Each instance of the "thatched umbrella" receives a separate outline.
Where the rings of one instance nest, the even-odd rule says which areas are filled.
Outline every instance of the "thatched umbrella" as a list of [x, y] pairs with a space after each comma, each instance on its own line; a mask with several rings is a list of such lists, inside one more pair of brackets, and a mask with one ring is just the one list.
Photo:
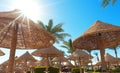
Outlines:
[[27, 62], [31, 63], [29, 62], [35, 62], [36, 60], [28, 51], [16, 59], [16, 64], [17, 62], [20, 63], [20, 62], [23, 63], [25, 66], [24, 70], [25, 68], [25, 72], [28, 68], [27, 69], [28, 65]]
[[108, 53], [106, 53], [105, 56], [105, 62], [106, 62], [108, 66], [108, 70], [111, 64], [116, 64], [116, 61], [118, 62], [118, 58], [117, 61], [116, 58], [111, 55]]
[[81, 61], [87, 59], [91, 58], [90, 57], [90, 55], [86, 52], [79, 49], [76, 49], [73, 53], [72, 55], [74, 55], [72, 56], [77, 58], [80, 69], [80, 73], [82, 73], [81, 65]]
[[67, 61], [68, 62], [65, 62], [64, 66], [73, 67], [73, 64], [71, 62]]
[[67, 62], [68, 60], [63, 56], [61, 57], [55, 57], [51, 60], [54, 62]]
[[47, 62], [47, 59], [45, 58], [43, 58], [39, 61], [35, 62], [37, 65], [38, 66], [45, 66]]
[[51, 34], [47, 32], [31, 20], [28, 18], [18, 10], [13, 10], [15, 11], [4, 12], [0, 12], [0, 47], [9, 48], [10, 48], [10, 54], [8, 68], [8, 73], [13, 73], [13, 69], [14, 59], [16, 48], [23, 49], [23, 48], [26, 49], [24, 48], [32, 49], [43, 48], [48, 47], [53, 44], [54, 40], [55, 40], [52, 35], [49, 35]]
[[36, 60], [28, 51], [16, 59], [16, 61], [30, 61], [35, 62]]
[[108, 62], [112, 62], [110, 63], [114, 62], [115, 63], [116, 62], [116, 58], [111, 55], [108, 53], [106, 53], [105, 56], [105, 61]]
[[59, 62], [59, 66], [60, 70], [59, 68], [59, 73], [61, 72], [61, 67], [62, 67], [61, 63], [63, 62], [67, 62], [68, 60], [63, 56], [59, 56], [61, 57], [54, 57], [52, 60], [52, 62]]
[[102, 71], [106, 70], [106, 66], [104, 57], [104, 53], [105, 53], [104, 49], [107, 48], [113, 47], [118, 45], [120, 41], [120, 27], [105, 23], [100, 21], [96, 21], [85, 33], [76, 39], [73, 43], [73, 45], [75, 48], [86, 49], [90, 50], [91, 48], [91, 50], [100, 49], [102, 64]]
[[39, 56], [44, 57], [47, 59], [46, 72], [48, 72], [48, 66], [49, 62], [48, 58], [51, 57], [56, 57], [63, 56], [63, 53], [58, 50], [53, 46], [50, 46], [52, 47], [41, 49], [39, 49], [33, 52], [32, 51], [32, 55], [37, 56], [41, 57]]
[[6, 55], [5, 54], [1, 49], [0, 51], [0, 56]]

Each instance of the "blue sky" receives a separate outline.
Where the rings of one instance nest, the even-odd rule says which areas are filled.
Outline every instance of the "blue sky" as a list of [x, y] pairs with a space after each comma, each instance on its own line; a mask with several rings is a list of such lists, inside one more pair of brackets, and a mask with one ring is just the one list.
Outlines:
[[[41, 8], [41, 13], [43, 13], [43, 16], [42, 14], [38, 16], [39, 20], [43, 21], [46, 25], [49, 19], [53, 19], [55, 25], [62, 22], [63, 24], [64, 22], [63, 28], [65, 31], [71, 35], [72, 40], [74, 40], [87, 30], [96, 20], [101, 20], [101, 21], [109, 23], [120, 26], [120, 12], [119, 14], [120, 6], [120, 1], [118, 0], [118, 1], [113, 7], [111, 4], [106, 7], [107, 8], [102, 8], [101, 6], [102, 0], [33, 0], [36, 1], [41, 6], [43, 6], [42, 10]], [[12, 10], [10, 8], [13, 1], [16, 1], [14, 0], [0, 0], [0, 11]], [[0, 62], [1, 63], [9, 58], [9, 50], [0, 48], [2, 49], [1, 50], [5, 52], [6, 55], [5, 56], [1, 56], [0, 59], [2, 59]], [[24, 53], [25, 53], [26, 50], [17, 50], [16, 55], [19, 56]], [[107, 49], [106, 51], [114, 56], [114, 52], [113, 50], [109, 50]], [[59, 46], [61, 45], [56, 45], [57, 48], [60, 49], [64, 50], [66, 52], [67, 50], [60, 47]], [[120, 55], [118, 52], [118, 57], [120, 57]], [[30, 8], [33, 9], [34, 11], [34, 8]], [[120, 49], [117, 50], [120, 51]], [[96, 61], [96, 59], [93, 60]], [[31, 50], [30, 52], [32, 52]], [[99, 52], [98, 50], [97, 52]], [[92, 53], [94, 53], [93, 51]]]

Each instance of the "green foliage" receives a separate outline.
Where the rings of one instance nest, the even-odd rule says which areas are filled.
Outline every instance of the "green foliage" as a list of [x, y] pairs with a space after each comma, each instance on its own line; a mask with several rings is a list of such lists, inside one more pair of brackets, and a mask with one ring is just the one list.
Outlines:
[[80, 73], [80, 69], [78, 68], [72, 68], [72, 73]]
[[120, 72], [120, 68], [113, 68], [109, 71], [112, 72]]
[[46, 25], [40, 21], [38, 21], [39, 26], [41, 27], [53, 35], [56, 39], [56, 43], [59, 43], [60, 41], [64, 41], [65, 36], [66, 37], [70, 37], [71, 36], [67, 33], [64, 33], [64, 30], [62, 28], [63, 23], [60, 23], [54, 26], [53, 25], [53, 20], [51, 18], [48, 23], [48, 25]]
[[109, 4], [110, 4], [111, 1], [113, 6], [117, 1], [118, 0], [103, 0], [102, 4], [102, 8], [103, 6], [104, 8]]
[[[39, 66], [35, 68], [34, 72], [37, 73], [45, 73], [45, 71], [46, 67], [44, 66]], [[59, 73], [59, 68], [57, 67], [49, 67], [48, 71], [50, 72], [48, 73]]]
[[64, 41], [63, 44], [62, 46], [61, 44], [61, 47], [66, 48], [68, 51], [68, 53], [72, 53], [74, 50], [75, 52], [75, 50], [72, 45], [72, 40], [70, 38], [68, 41]]
[[57, 67], [49, 67], [48, 71], [49, 69], [49, 73], [59, 73], [59, 68]]
[[46, 73], [44, 72], [46, 67], [42, 66], [39, 66], [35, 68], [34, 72], [37, 73]]
[[95, 69], [94, 72], [101, 72], [101, 69]]
[[[78, 68], [72, 68], [72, 73], [80, 73], [80, 69]], [[82, 67], [82, 73], [83, 73], [84, 69]]]
[[32, 73], [29, 71], [25, 72], [28, 73]]

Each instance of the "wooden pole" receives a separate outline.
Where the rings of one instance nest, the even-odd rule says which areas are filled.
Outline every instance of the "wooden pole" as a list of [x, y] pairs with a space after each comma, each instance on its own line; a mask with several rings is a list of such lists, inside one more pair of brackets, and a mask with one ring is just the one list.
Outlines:
[[49, 62], [48, 55], [46, 58], [47, 60], [46, 69], [45, 73], [46, 73], [50, 72], [48, 70], [49, 66], [48, 68]]
[[79, 65], [80, 73], [82, 73], [81, 62], [81, 58], [79, 56], [78, 59]]
[[18, 24], [14, 24], [13, 29], [13, 31], [11, 43], [10, 55], [9, 58], [8, 69], [7, 73], [14, 73], [14, 66], [15, 54], [17, 41], [17, 36], [18, 28]]
[[98, 37], [99, 37], [97, 44], [98, 42], [98, 48], [99, 46], [101, 56], [101, 60], [102, 72], [106, 72], [106, 68], [105, 57], [104, 58], [105, 51], [104, 40], [102, 38], [102, 34], [100, 33], [98, 33]]
[[106, 70], [106, 65], [104, 56], [105, 52], [104, 48], [101, 48], [100, 51], [101, 56], [102, 68], [102, 72], [105, 72]]

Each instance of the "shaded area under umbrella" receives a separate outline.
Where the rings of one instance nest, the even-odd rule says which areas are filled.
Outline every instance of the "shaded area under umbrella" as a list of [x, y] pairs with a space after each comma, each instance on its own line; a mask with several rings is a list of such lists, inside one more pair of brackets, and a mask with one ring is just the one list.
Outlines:
[[48, 66], [49, 62], [48, 58], [51, 57], [56, 57], [63, 56], [63, 53], [58, 50], [58, 49], [53, 46], [50, 47], [42, 49], [39, 49], [33, 52], [32, 51], [32, 55], [41, 57], [45, 57], [47, 59], [46, 72], [47, 73], [48, 73]]
[[59, 56], [61, 57], [54, 57], [52, 60], [52, 62], [59, 62], [59, 66], [60, 70], [59, 68], [59, 73], [61, 73], [61, 67], [62, 67], [61, 63], [63, 62], [67, 62], [68, 60], [63, 56]]
[[86, 49], [90, 50], [91, 48], [91, 50], [100, 49], [101, 56], [102, 66], [102, 71], [106, 71], [106, 67], [104, 55], [105, 53], [104, 49], [106, 48], [110, 48], [114, 47], [118, 45], [120, 41], [120, 28], [119, 26], [115, 26], [110, 24], [99, 21], [96, 21], [84, 34], [79, 37], [73, 42], [73, 46], [76, 48], [82, 49]]
[[82, 69], [81, 68], [82, 64], [82, 60], [89, 60], [90, 59], [90, 55], [86, 52], [79, 49], [77, 49], [73, 52], [72, 56], [73, 55], [74, 58], [75, 56], [76, 60], [78, 60], [79, 67], [80, 69], [80, 73], [82, 73]]
[[28, 61], [30, 63], [31, 62], [35, 62], [36, 60], [28, 51], [16, 59], [16, 64], [18, 62], [19, 63], [23, 63], [24, 65], [24, 67], [22, 69], [26, 71], [28, 70]]
[[13, 69], [14, 59], [16, 48], [19, 49], [24, 49], [22, 48], [26, 49], [26, 48], [30, 49], [45, 48], [51, 46], [54, 42], [55, 40], [53, 36], [48, 32], [43, 29], [31, 20], [24, 15], [22, 14], [20, 10], [15, 10], [11, 11], [5, 12], [0, 12], [0, 47], [6, 48], [10, 48], [10, 54], [8, 68], [8, 73], [13, 73]]

